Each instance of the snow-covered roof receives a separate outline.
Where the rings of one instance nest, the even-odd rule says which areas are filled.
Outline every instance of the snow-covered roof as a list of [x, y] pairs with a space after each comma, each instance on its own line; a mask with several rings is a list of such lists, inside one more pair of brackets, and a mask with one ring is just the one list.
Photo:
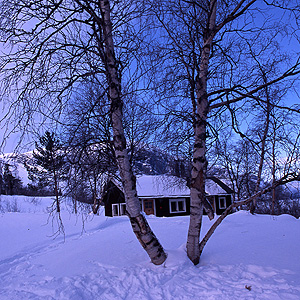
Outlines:
[[[163, 175], [142, 175], [137, 177], [137, 193], [139, 197], [186, 197], [190, 196], [190, 189], [188, 188], [184, 179], [173, 176]], [[208, 195], [222, 195], [229, 193], [221, 187], [218, 183], [211, 179], [207, 179], [206, 182], [205, 190]], [[118, 184], [118, 185], [120, 189], [120, 185]]]
[[139, 197], [165, 197], [169, 196], [174, 197], [185, 196], [189, 196], [190, 192], [189, 188], [186, 185], [186, 180], [174, 176], [160, 175], [152, 176], [154, 175], [143, 175], [138, 177], [137, 178], [137, 193]]
[[205, 186], [205, 192], [209, 195], [217, 195], [228, 194], [223, 188], [214, 181], [211, 179], [206, 179]]

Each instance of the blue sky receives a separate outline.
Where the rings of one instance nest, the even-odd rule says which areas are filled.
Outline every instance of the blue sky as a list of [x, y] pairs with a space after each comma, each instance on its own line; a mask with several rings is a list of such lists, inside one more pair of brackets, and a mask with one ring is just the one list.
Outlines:
[[[0, 152], [12, 152], [18, 144], [21, 135], [17, 133], [10, 134], [8, 138], [7, 135], [13, 128], [13, 124], [7, 124], [7, 120], [2, 120], [4, 116], [5, 116], [5, 109], [4, 111], [1, 101], [0, 104], [0, 121], [1, 119], [0, 128]], [[299, 98], [293, 93], [286, 99], [286, 103], [287, 105], [296, 104], [300, 104]], [[286, 46], [293, 51], [299, 52], [299, 49], [295, 49], [299, 47], [299, 42], [294, 40], [287, 42]], [[22, 143], [21, 145], [25, 147], [24, 150], [32, 148], [32, 145], [27, 145], [28, 143], [28, 138], [27, 141]], [[286, 41], [287, 37], [283, 34], [281, 38], [282, 38], [283, 45]], [[4, 139], [5, 139], [5, 143], [6, 144], [2, 145]], [[278, 16], [279, 18], [282, 16]]]

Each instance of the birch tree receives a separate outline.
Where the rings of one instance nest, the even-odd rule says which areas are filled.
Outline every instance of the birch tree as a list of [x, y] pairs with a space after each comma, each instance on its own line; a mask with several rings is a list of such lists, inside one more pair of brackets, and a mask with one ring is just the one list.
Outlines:
[[[186, 113], [181, 113], [184, 122], [189, 118], [194, 130], [191, 181], [191, 210], [190, 223], [187, 242], [187, 255], [195, 265], [199, 262], [201, 251], [199, 244], [203, 208], [205, 203], [205, 181], [207, 166], [208, 143], [212, 135], [218, 137], [222, 123], [228, 124], [238, 138], [247, 138], [242, 125], [251, 113], [262, 109], [269, 100], [264, 95], [269, 86], [274, 86], [280, 82], [284, 84], [286, 88], [291, 88], [300, 73], [299, 52], [295, 51], [287, 54], [287, 47], [280, 47], [280, 33], [285, 32], [296, 45], [299, 34], [297, 24], [299, 9], [297, 1], [285, 2], [278, 6], [276, 1], [264, 1], [254, 0], [232, 1], [215, 0], [205, 1], [162, 1], [151, 2], [153, 17], [156, 21], [153, 30], [159, 28], [158, 41], [152, 49], [154, 53], [149, 60], [155, 65], [159, 58], [163, 61], [158, 68], [160, 76], [157, 77], [158, 83], [153, 88], [159, 91], [162, 85], [166, 84], [165, 90], [169, 89], [178, 103], [178, 111], [188, 109]], [[290, 106], [281, 105], [283, 109], [289, 109], [299, 112], [298, 108]], [[268, 132], [269, 121], [265, 121], [265, 138]], [[265, 160], [264, 150], [261, 156], [261, 163]], [[258, 170], [258, 177], [261, 178], [262, 170]], [[170, 100], [170, 94], [167, 99], [162, 97], [162, 101]], [[188, 98], [191, 105], [186, 105]], [[256, 188], [258, 195], [259, 181]], [[169, 106], [165, 105], [167, 111]], [[250, 199], [255, 201], [256, 197]]]
[[19, 124], [27, 125], [37, 116], [45, 116], [47, 121], [56, 118], [76, 89], [80, 89], [80, 84], [90, 79], [105, 88], [110, 104], [110, 110], [113, 132], [113, 143], [119, 170], [123, 185], [126, 203], [126, 209], [135, 234], [155, 265], [165, 262], [166, 254], [141, 212], [140, 204], [137, 195], [135, 178], [132, 171], [128, 156], [123, 126], [123, 111], [122, 78], [126, 73], [124, 68], [130, 64], [132, 52], [137, 46], [135, 36], [135, 17], [140, 14], [141, 7], [133, 1], [125, 1], [111, 2], [107, 0], [93, 1], [82, 0], [26, 1], [10, 1], [2, 0], [0, 11], [0, 35], [4, 48], [5, 53], [0, 57], [2, 99], [7, 101], [10, 109], [9, 114], [20, 117]]

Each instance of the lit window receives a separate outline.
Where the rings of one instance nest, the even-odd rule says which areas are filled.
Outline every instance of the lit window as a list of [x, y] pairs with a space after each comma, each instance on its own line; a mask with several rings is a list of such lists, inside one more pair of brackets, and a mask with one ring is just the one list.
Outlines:
[[226, 209], [226, 198], [224, 197], [219, 197], [219, 208], [222, 209]]
[[184, 198], [179, 198], [181, 199], [170, 199], [170, 213], [177, 213], [186, 212], [186, 202]]

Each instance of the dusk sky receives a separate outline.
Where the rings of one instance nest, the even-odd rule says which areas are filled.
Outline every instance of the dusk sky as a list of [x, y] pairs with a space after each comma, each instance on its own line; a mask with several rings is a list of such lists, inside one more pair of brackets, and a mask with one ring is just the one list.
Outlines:
[[[9, 152], [13, 152], [18, 145], [21, 145], [21, 149], [24, 148], [24, 150], [28, 149], [32, 149], [32, 145], [35, 143], [27, 144], [30, 143], [30, 137], [28, 141], [28, 136], [26, 142], [24, 141], [20, 144], [20, 139], [21, 133], [11, 133], [13, 128], [13, 124], [8, 124], [8, 121], [4, 119], [6, 111], [4, 107], [3, 109], [3, 105], [0, 101], [0, 151], [5, 153]], [[282, 46], [286, 47], [293, 52], [298, 52], [299, 43], [296, 39], [291, 37], [287, 37], [283, 31], [281, 34], [277, 36], [281, 45]], [[286, 99], [286, 105], [296, 104], [300, 104], [299, 98], [295, 93], [291, 93]], [[280, 11], [278, 18], [282, 18], [282, 12]], [[0, 51], [3, 51], [3, 49], [0, 44]], [[257, 15], [256, 18], [259, 19], [261, 15]], [[6, 108], [7, 110], [7, 103]]]

